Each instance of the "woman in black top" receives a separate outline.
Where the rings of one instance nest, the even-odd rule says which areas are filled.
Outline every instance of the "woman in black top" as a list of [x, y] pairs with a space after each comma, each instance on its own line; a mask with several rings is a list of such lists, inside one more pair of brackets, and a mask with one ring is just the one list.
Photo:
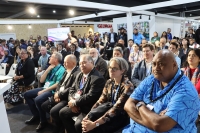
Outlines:
[[13, 81], [12, 85], [10, 89], [4, 93], [4, 101], [8, 103], [15, 103], [21, 101], [22, 101], [23, 95], [22, 97], [21, 93], [19, 89], [19, 86], [27, 86], [31, 84], [35, 79], [35, 69], [34, 62], [29, 58], [28, 53], [25, 49], [22, 49], [20, 52], [21, 61], [17, 64], [16, 72], [16, 76], [13, 77]]

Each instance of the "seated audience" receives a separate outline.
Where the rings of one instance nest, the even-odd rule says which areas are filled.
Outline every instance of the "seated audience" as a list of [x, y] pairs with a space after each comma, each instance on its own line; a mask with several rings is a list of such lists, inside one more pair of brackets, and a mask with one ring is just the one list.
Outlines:
[[190, 38], [189, 40], [190, 42], [190, 46], [189, 47], [194, 49], [195, 48], [200, 48], [200, 45], [196, 43], [195, 39], [194, 38]]
[[68, 56], [68, 53], [64, 50], [63, 49], [63, 45], [64, 44], [60, 43], [58, 44], [57, 45], [57, 51], [62, 54], [62, 59], [63, 57], [61, 64], [65, 63], [64, 62], [64, 60], [67, 54]]
[[51, 55], [47, 54], [47, 50], [46, 47], [42, 46], [40, 49], [41, 56], [40, 57], [38, 61], [38, 66], [39, 66], [37, 75], [38, 83], [38, 87], [41, 87], [40, 80], [40, 79], [42, 75], [46, 69], [46, 65], [50, 56]]
[[79, 59], [80, 54], [77, 50], [76, 52], [76, 48], [77, 48], [75, 44], [71, 44], [70, 47], [71, 51], [68, 52], [68, 54], [72, 54], [76, 56], [77, 60], [78, 63]]
[[10, 89], [4, 93], [4, 101], [7, 103], [16, 103], [22, 101], [23, 96], [22, 96], [21, 92], [22, 93], [19, 89], [19, 86], [27, 86], [31, 84], [35, 79], [35, 68], [34, 63], [28, 56], [28, 52], [24, 49], [23, 48], [20, 52], [21, 61], [17, 64], [16, 73], [15, 71], [16, 76], [13, 77], [13, 81], [12, 85]]
[[14, 45], [15, 41], [14, 39], [10, 39], [10, 41], [8, 45], [8, 48], [12, 56], [15, 56], [15, 50], [13, 49], [15, 49]]
[[33, 61], [35, 65], [35, 67], [38, 67], [38, 63], [40, 56], [38, 53], [38, 51], [33, 47], [29, 50], [30, 56], [30, 57]]
[[155, 56], [153, 60], [152, 67], [152, 75], [148, 77], [136, 88], [127, 101], [124, 108], [130, 117], [130, 124], [124, 128], [123, 133], [154, 133], [161, 132], [176, 133], [180, 132], [185, 133], [196, 133], [197, 129], [195, 123], [200, 109], [200, 105], [199, 98], [197, 92], [192, 84], [187, 77], [183, 75], [183, 73], [178, 67], [173, 53], [167, 50], [160, 50]]
[[163, 36], [160, 40], [160, 50], [164, 49], [168, 49], [168, 46], [166, 46], [166, 40]]
[[117, 47], [121, 47], [123, 51], [123, 58], [128, 61], [129, 56], [130, 52], [128, 48], [124, 46], [124, 40], [120, 39], [116, 45], [114, 46]]
[[28, 45], [25, 43], [24, 39], [21, 39], [20, 42], [21, 46], [20, 44], [20, 49], [27, 49]]
[[192, 28], [190, 29], [189, 30], [188, 34], [185, 35], [185, 38], [194, 38], [195, 40], [196, 37], [194, 32]]
[[95, 69], [99, 71], [102, 76], [105, 76], [105, 74], [107, 70], [107, 64], [105, 60], [103, 58], [99, 57], [99, 54], [97, 50], [98, 49], [92, 48], [89, 50], [89, 53], [92, 58], [94, 62], [94, 67], [97, 68]]
[[[134, 41], [131, 39], [129, 39], [128, 42], [128, 47], [127, 48], [129, 49], [129, 53], [132, 53], [134, 51], [133, 44], [134, 46]], [[129, 54], [129, 56], [130, 56], [130, 55]]]
[[64, 67], [59, 63], [62, 61], [62, 56], [60, 53], [56, 52], [54, 53], [53, 53], [49, 61], [50, 65], [45, 71], [41, 77], [40, 82], [45, 84], [42, 88], [38, 88], [31, 90], [27, 91], [24, 95], [24, 97], [30, 109], [33, 116], [32, 116], [30, 120], [26, 120], [25, 122], [26, 124], [30, 124], [34, 122], [35, 120], [40, 119], [40, 122], [37, 128], [36, 129], [37, 132], [41, 131], [47, 124], [46, 114], [45, 111], [42, 110], [41, 106], [48, 98], [49, 97], [53, 96], [54, 90], [57, 88], [58, 84], [62, 77], [65, 71]]
[[62, 108], [68, 104], [69, 87], [71, 87], [74, 82], [76, 77], [80, 71], [79, 72], [79, 68], [75, 65], [77, 64], [76, 57], [73, 55], [67, 55], [65, 58], [64, 67], [65, 65], [66, 70], [62, 78], [57, 86], [56, 90], [53, 96], [49, 99], [45, 101], [42, 105], [42, 109], [50, 114], [54, 122], [55, 127], [54, 128], [53, 133], [57, 133], [63, 129], [65, 128], [62, 125], [62, 121], [60, 121], [59, 116], [59, 112]]
[[183, 67], [183, 65], [185, 62], [188, 54], [190, 50], [189, 45], [189, 40], [184, 38], [182, 40], [182, 46], [179, 50], [179, 54], [178, 55], [181, 60], [181, 67]]
[[14, 57], [11, 55], [9, 50], [4, 50], [4, 56], [2, 61], [0, 62], [3, 63], [7, 63], [6, 66], [6, 75], [7, 75], [10, 69], [10, 68], [14, 62]]
[[169, 49], [173, 54], [174, 52], [175, 59], [178, 67], [180, 68], [181, 64], [181, 60], [176, 54], [178, 48], [178, 44], [175, 42], [171, 42], [169, 48]]
[[[124, 78], [124, 73], [125, 75], [128, 70], [128, 64], [125, 59], [124, 59], [120, 57], [115, 57], [110, 60], [110, 61], [108, 66], [110, 78], [105, 85], [101, 96], [97, 102], [94, 105], [91, 110], [92, 113], [89, 112], [87, 116], [83, 119], [82, 124], [82, 128], [83, 132], [96, 133], [112, 133], [118, 130], [128, 124], [129, 118], [125, 112], [123, 108], [126, 101], [129, 97], [132, 92], [133, 92], [133, 88], [131, 82], [126, 78]], [[92, 112], [94, 110], [100, 111], [101, 108], [97, 108], [101, 105], [104, 104], [106, 105], [107, 103], [111, 104], [111, 107], [103, 112], [101, 116]], [[95, 118], [93, 116], [97, 115]]]
[[196, 86], [196, 85], [200, 80], [200, 49], [192, 49], [188, 54], [186, 64], [185, 63], [185, 68], [181, 69], [183, 70], [185, 75], [187, 76], [194, 86]]
[[135, 66], [133, 74], [131, 79], [134, 86], [137, 86], [135, 87], [139, 86], [139, 85], [147, 76], [151, 75], [152, 71], [152, 63], [154, 51], [153, 46], [151, 44], [147, 44], [142, 47], [143, 56], [143, 60], [141, 61], [136, 65]]
[[[81, 124], [82, 120], [89, 112], [92, 107], [96, 102], [99, 98], [102, 92], [103, 88], [105, 84], [104, 78], [99, 73], [95, 68], [94, 70], [94, 63], [92, 58], [88, 55], [82, 55], [80, 58], [80, 63], [79, 61], [81, 73], [78, 74], [74, 83], [69, 89], [69, 99], [68, 106], [66, 106], [60, 110], [59, 115], [62, 122], [67, 132], [68, 133], [82, 133], [82, 128]], [[77, 118], [75, 121], [71, 118], [74, 117], [77, 116]]]
[[158, 37], [158, 33], [156, 31], [155, 33], [154, 31], [153, 36], [151, 39], [151, 43], [154, 44], [155, 44], [156, 41], [160, 41], [160, 37]]
[[129, 58], [129, 62], [131, 63], [131, 67], [133, 68], [135, 64], [141, 61], [142, 59], [142, 53], [143, 52], [139, 51], [139, 45], [135, 44], [133, 44], [133, 50], [134, 48], [133, 52], [130, 53]]

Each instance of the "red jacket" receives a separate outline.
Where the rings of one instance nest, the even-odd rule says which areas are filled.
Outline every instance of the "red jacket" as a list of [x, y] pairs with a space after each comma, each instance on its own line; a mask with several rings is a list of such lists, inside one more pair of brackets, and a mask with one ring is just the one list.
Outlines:
[[198, 93], [199, 95], [200, 93], [200, 80], [199, 80], [195, 87]]

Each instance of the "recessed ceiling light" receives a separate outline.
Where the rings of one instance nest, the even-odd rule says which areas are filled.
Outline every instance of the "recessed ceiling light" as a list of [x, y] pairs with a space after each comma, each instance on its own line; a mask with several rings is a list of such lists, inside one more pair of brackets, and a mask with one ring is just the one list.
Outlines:
[[37, 15], [37, 18], [40, 18], [40, 15]]
[[8, 29], [11, 30], [12, 28], [12, 26], [8, 25]]
[[35, 14], [36, 11], [35, 10], [32, 6], [31, 8], [30, 6], [29, 11], [31, 14]]
[[27, 27], [30, 29], [33, 27], [30, 25]]
[[56, 10], [53, 10], [53, 13], [56, 13]]
[[189, 15], [192, 16], [192, 14]]
[[74, 10], [69, 10], [69, 14], [72, 15], [74, 15]]

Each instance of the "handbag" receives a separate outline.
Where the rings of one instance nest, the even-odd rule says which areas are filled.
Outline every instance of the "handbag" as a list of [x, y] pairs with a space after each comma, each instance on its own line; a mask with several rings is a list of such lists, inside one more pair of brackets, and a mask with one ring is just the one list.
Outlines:
[[100, 104], [98, 107], [91, 110], [88, 115], [88, 119], [92, 121], [95, 121], [104, 115], [107, 111], [113, 107], [113, 104], [110, 102], [105, 102], [107, 103]]

